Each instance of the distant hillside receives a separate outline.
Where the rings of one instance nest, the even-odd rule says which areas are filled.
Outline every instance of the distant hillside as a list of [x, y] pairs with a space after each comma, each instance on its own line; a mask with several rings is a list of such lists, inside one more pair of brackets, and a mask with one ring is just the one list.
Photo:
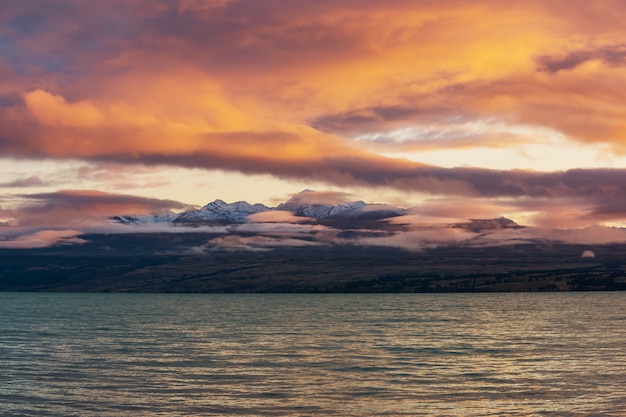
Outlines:
[[176, 252], [173, 248], [198, 246], [217, 235], [197, 233], [180, 234], [88, 235], [89, 244], [78, 246], [65, 246], [27, 251], [0, 250], [0, 291], [152, 292], [451, 292], [626, 290], [626, 244], [597, 247], [593, 257], [583, 257], [584, 247], [576, 245], [553, 245], [549, 247], [537, 244], [487, 248], [447, 247], [429, 249], [414, 253], [392, 248], [342, 246], [288, 247], [280, 250], [243, 252], [220, 250], [199, 254]]

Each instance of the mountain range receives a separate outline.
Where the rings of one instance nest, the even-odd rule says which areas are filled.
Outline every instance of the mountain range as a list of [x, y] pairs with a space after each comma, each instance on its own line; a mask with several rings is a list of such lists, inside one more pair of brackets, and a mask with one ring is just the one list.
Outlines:
[[[352, 228], [356, 227], [367, 228], [373, 224], [380, 228], [384, 220], [406, 215], [410, 213], [410, 209], [395, 207], [384, 204], [373, 204], [362, 201], [345, 202], [337, 198], [319, 198], [319, 193], [311, 190], [304, 190], [274, 208], [259, 203], [253, 204], [243, 201], [227, 203], [219, 198], [198, 209], [192, 208], [179, 213], [167, 213], [158, 215], [142, 216], [121, 215], [113, 217], [114, 221], [124, 224], [136, 224], [168, 223], [173, 225], [190, 226], [213, 225], [242, 224], [250, 221], [250, 216], [267, 212], [281, 213], [286, 212], [296, 217], [296, 222], [309, 222], [335, 226], [341, 228]], [[503, 217], [494, 219], [472, 219], [465, 223], [459, 223], [450, 226], [474, 232], [494, 229], [517, 228], [522, 227], [513, 221]]]
[[626, 290], [626, 263], [623, 256], [626, 246], [623, 230], [598, 227], [579, 230], [575, 233], [521, 226], [508, 218], [472, 219], [446, 224], [432, 224], [419, 216], [419, 208], [407, 209], [358, 201], [345, 201], [340, 194], [305, 190], [275, 207], [241, 201], [233, 203], [216, 200], [200, 208], [154, 216], [115, 216], [114, 221], [122, 224], [76, 235], [62, 235], [53, 243], [28, 249], [0, 249], [0, 291], [213, 292], [453, 292]]

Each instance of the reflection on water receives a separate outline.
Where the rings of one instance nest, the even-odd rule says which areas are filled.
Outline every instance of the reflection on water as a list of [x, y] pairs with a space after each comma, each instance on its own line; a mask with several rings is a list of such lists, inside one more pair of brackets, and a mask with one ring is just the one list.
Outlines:
[[626, 293], [386, 295], [197, 295], [0, 293], [0, 414], [16, 416], [217, 416], [228, 415], [251, 416], [416, 416], [622, 416], [626, 409]]

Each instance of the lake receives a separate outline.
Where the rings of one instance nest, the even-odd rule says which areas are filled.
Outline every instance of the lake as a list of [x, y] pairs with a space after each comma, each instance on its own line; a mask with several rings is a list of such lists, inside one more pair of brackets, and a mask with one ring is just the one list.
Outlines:
[[604, 293], [404, 294], [253, 295], [153, 294], [0, 293], [0, 414], [14, 416], [525, 416], [623, 416], [626, 412], [626, 292]]

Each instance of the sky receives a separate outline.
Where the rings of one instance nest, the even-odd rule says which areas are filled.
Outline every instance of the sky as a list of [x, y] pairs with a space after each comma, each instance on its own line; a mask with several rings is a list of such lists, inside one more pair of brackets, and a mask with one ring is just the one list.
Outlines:
[[626, 225], [626, 1], [530, 0], [524, 2], [439, 0], [266, 0], [105, 0], [94, 2], [72, 0], [0, 2], [0, 236], [15, 236], [18, 230], [34, 233], [61, 228], [83, 231], [116, 214], [148, 214], [199, 206], [218, 198], [231, 202], [242, 200], [274, 206], [305, 188], [337, 193], [365, 201], [413, 208], [415, 215], [454, 219], [507, 217], [525, 225], [554, 231]]

